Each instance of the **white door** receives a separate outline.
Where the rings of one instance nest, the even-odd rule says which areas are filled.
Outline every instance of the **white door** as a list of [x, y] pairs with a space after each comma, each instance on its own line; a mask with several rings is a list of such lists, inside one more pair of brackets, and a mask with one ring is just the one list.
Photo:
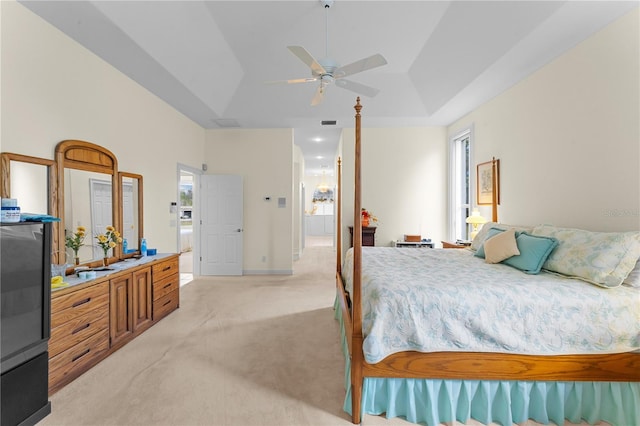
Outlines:
[[[102, 259], [104, 256], [104, 251], [96, 242], [94, 237], [100, 234], [105, 234], [107, 226], [113, 226], [112, 187], [111, 182], [94, 179], [90, 179], [90, 192], [91, 206], [92, 224], [93, 228], [90, 233], [91, 243], [93, 246], [93, 259]], [[109, 255], [113, 255], [112, 250]]]
[[202, 175], [201, 180], [202, 209], [201, 214], [201, 275], [242, 275], [243, 235], [243, 184], [241, 176], [233, 175]]

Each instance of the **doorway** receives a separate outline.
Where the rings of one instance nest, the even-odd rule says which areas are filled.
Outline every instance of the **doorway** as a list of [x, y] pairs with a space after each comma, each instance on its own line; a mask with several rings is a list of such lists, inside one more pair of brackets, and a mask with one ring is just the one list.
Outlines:
[[178, 200], [176, 208], [178, 240], [178, 250], [180, 254], [180, 284], [183, 285], [193, 280], [194, 275], [200, 275], [198, 258], [199, 259], [198, 237], [199, 231], [198, 207], [199, 199], [199, 179], [201, 174], [200, 170], [187, 166], [178, 164]]

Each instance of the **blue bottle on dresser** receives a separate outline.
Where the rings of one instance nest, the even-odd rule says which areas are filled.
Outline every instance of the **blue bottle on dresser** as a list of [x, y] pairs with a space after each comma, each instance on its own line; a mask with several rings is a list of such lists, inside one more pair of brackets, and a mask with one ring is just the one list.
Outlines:
[[142, 257], [147, 255], [147, 243], [145, 238], [142, 238], [141, 243], [141, 247], [140, 249]]

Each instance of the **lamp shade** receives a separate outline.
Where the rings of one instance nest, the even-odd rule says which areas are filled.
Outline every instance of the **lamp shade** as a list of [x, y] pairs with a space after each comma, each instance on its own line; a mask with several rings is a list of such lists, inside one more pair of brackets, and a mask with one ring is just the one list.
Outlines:
[[466, 219], [466, 223], [472, 224], [474, 225], [478, 225], [486, 223], [487, 221], [485, 218], [481, 216], [478, 210], [479, 209], [473, 209], [472, 214]]

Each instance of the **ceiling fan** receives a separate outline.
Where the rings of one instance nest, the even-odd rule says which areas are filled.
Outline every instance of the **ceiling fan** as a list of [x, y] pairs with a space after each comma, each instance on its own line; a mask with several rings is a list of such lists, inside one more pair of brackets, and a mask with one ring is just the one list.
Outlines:
[[344, 66], [340, 66], [336, 61], [329, 57], [328, 52], [328, 11], [334, 0], [320, 0], [326, 11], [326, 57], [317, 61], [303, 46], [286, 46], [290, 51], [311, 69], [312, 77], [279, 81], [269, 83], [282, 83], [291, 84], [315, 82], [320, 83], [311, 102], [312, 106], [318, 105], [323, 99], [325, 88], [332, 84], [365, 96], [372, 97], [376, 96], [379, 90], [344, 78], [351, 75], [387, 64], [386, 59], [380, 54], [375, 54]]

